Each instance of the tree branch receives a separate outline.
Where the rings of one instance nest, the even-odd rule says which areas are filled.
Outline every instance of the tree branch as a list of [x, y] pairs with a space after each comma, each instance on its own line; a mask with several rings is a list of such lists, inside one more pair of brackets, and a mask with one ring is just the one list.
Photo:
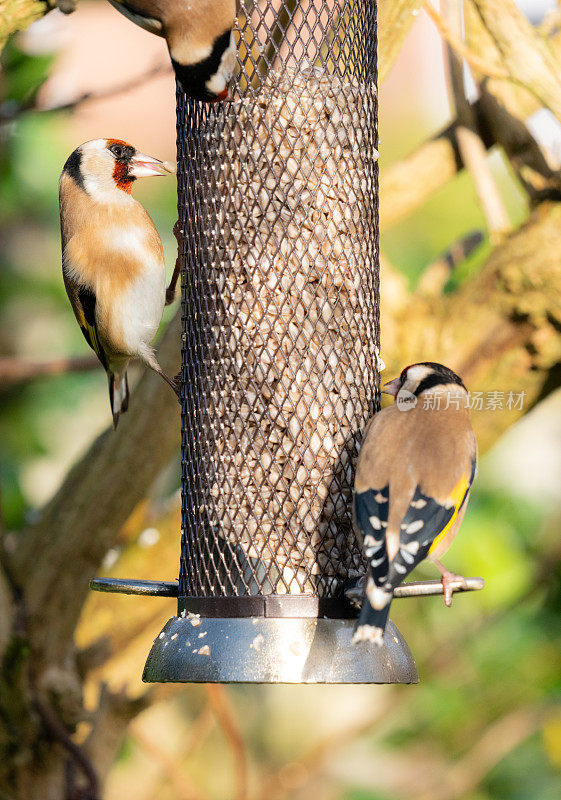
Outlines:
[[410, 215], [436, 192], [447, 184], [463, 167], [460, 157], [455, 136], [455, 125], [451, 125], [429, 142], [422, 145], [408, 156], [391, 165], [380, 168], [380, 228], [382, 232]]
[[[456, 118], [449, 126], [404, 159], [381, 169], [380, 176], [380, 230], [384, 231], [411, 214], [437, 191], [442, 188], [465, 166], [458, 140], [458, 130], [461, 120]], [[534, 205], [546, 198], [558, 199], [561, 193], [561, 172], [551, 167], [539, 146], [522, 120], [512, 113], [502, 99], [504, 93], [498, 90], [506, 82], [485, 80], [481, 87], [481, 98], [470, 106], [474, 128], [487, 150], [498, 144], [503, 148]]]
[[49, 9], [48, 2], [41, 0], [2, 0], [0, 7], [0, 51], [9, 37], [9, 36], [18, 31], [26, 29], [32, 22], [46, 14]]
[[561, 199], [561, 172], [551, 167], [538, 144], [523, 121], [509, 112], [505, 105], [490, 90], [491, 82], [484, 80], [479, 87], [480, 97], [475, 106], [478, 130], [487, 147], [493, 140], [502, 147], [512, 166], [528, 195], [533, 207], [546, 198]]
[[484, 76], [499, 78], [508, 78], [509, 74], [506, 69], [486, 61], [471, 50], [454, 31], [448, 23], [434, 8], [428, 1], [424, 6], [425, 11], [434, 24], [440, 34], [446, 41], [453, 50], [480, 74]]
[[545, 717], [544, 708], [537, 706], [528, 706], [509, 713], [487, 727], [475, 744], [462, 758], [439, 772], [437, 782], [432, 775], [429, 780], [429, 786], [419, 791], [418, 780], [411, 788], [417, 800], [457, 800], [470, 794], [480, 783], [493, 767], [527, 739], [538, 729]]
[[99, 793], [99, 782], [97, 773], [90, 760], [85, 753], [72, 739], [70, 733], [65, 727], [52, 708], [46, 703], [36, 699], [34, 705], [38, 713], [50, 736], [56, 741], [60, 743], [68, 753], [74, 764], [79, 767], [87, 781], [88, 785], [88, 800], [101, 800]]
[[205, 686], [210, 705], [223, 732], [232, 753], [232, 758], [234, 765], [236, 790], [234, 796], [235, 800], [246, 800], [248, 793], [247, 758], [245, 745], [236, 720], [235, 715], [224, 687], [219, 684], [211, 684]]
[[425, 0], [380, 0], [378, 7], [378, 79], [380, 84], [385, 80], [415, 19], [416, 15], [423, 4]]
[[[349, 745], [360, 736], [364, 734], [390, 716], [395, 720], [396, 712], [399, 707], [405, 705], [405, 696], [401, 694], [401, 699], [397, 697], [395, 692], [389, 692], [381, 702], [377, 704], [376, 710], [366, 716], [340, 728], [313, 745], [296, 760], [284, 764], [274, 770], [263, 779], [252, 800], [279, 800], [290, 792], [291, 795], [309, 783], [312, 775], [320, 771], [328, 760], [333, 759], [335, 752]], [[287, 786], [286, 774], [290, 774], [290, 781]]]
[[[446, 49], [449, 75], [449, 84], [453, 103], [456, 109], [458, 125], [456, 129], [456, 136], [462, 161], [472, 177], [481, 207], [487, 222], [491, 240], [495, 242], [500, 241], [505, 234], [511, 230], [510, 220], [487, 161], [486, 148], [478, 133], [476, 116], [472, 107], [465, 96], [463, 63], [448, 44]], [[443, 5], [447, 28], [461, 36], [463, 3], [445, 1]]]
[[446, 284], [457, 266], [468, 258], [483, 242], [484, 237], [481, 231], [475, 230], [462, 237], [451, 245], [446, 251], [426, 267], [421, 276], [417, 285], [416, 294], [428, 298], [440, 297]]
[[[25, 592], [33, 648], [47, 661], [59, 659], [69, 644], [85, 598], [89, 590], [89, 582], [128, 516], [142, 498], [158, 473], [169, 461], [179, 443], [179, 422], [177, 398], [156, 374], [147, 371], [132, 396], [130, 412], [123, 416], [117, 431], [108, 430], [97, 439], [88, 452], [70, 472], [61, 488], [43, 511], [40, 520], [23, 531], [12, 559], [12, 567]], [[179, 310], [162, 337], [159, 358], [164, 370], [173, 375], [178, 369], [181, 335]]]
[[82, 749], [94, 766], [101, 786], [117, 756], [130, 723], [139, 714], [150, 705], [152, 698], [152, 691], [148, 691], [140, 697], [132, 698], [127, 696], [124, 690], [120, 692], [111, 691], [106, 684], [102, 684], [98, 705], [92, 719], [92, 726]]
[[490, 408], [472, 412], [481, 452], [485, 451], [511, 425], [540, 399], [560, 385], [558, 366], [561, 361], [561, 274], [558, 266], [561, 259], [561, 204], [546, 203], [534, 212], [526, 224], [492, 252], [488, 260], [477, 275], [454, 292], [441, 297], [428, 299], [414, 293], [397, 316], [391, 342], [387, 345], [382, 331], [382, 353], [390, 374], [400, 370], [403, 364], [423, 360], [427, 354], [457, 370], [472, 391], [503, 391], [505, 402], [509, 391], [524, 394], [522, 409]]
[[10, 357], [0, 358], [0, 382], [3, 390], [11, 386], [31, 381], [41, 377], [49, 377], [76, 372], [90, 371], [99, 368], [99, 360], [94, 356], [73, 357], [59, 358], [42, 361], [32, 361], [20, 358]]
[[124, 82], [97, 92], [88, 91], [65, 103], [54, 106], [39, 108], [36, 104], [36, 97], [32, 97], [27, 103], [0, 109], [0, 125], [12, 122], [27, 113], [32, 112], [51, 113], [73, 111], [80, 106], [88, 103], [108, 99], [133, 90], [162, 75], [169, 74], [173, 71], [170, 63], [155, 65], [147, 71]]
[[496, 48], [503, 64], [511, 80], [523, 87], [535, 97], [541, 104], [550, 109], [561, 122], [561, 70], [559, 62], [550, 47], [533, 27], [512, 0], [469, 0], [472, 4]]
[[[176, 758], [171, 755], [156, 741], [155, 737], [147, 734], [143, 727], [135, 725], [132, 732], [137, 742], [143, 749], [148, 757], [153, 759], [157, 763], [172, 789], [176, 800], [206, 800], [206, 796], [202, 792], [194, 783], [187, 772], [179, 766]], [[183, 752], [189, 752], [186, 748]]]
[[[464, 166], [457, 138], [459, 120], [455, 119], [452, 123], [433, 138], [399, 161], [382, 168], [380, 172], [380, 230], [384, 231], [407, 217], [450, 181]], [[550, 167], [539, 146], [524, 123], [509, 112], [505, 106], [488, 91], [487, 84], [482, 84], [480, 99], [471, 105], [477, 132], [487, 150], [497, 145], [503, 147], [523, 185], [527, 190], [534, 205], [547, 198], [558, 199], [561, 195], [561, 172]]]

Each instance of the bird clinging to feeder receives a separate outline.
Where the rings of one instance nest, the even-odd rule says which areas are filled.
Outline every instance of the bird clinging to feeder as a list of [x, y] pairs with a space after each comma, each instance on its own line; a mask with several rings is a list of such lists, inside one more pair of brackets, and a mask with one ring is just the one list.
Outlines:
[[353, 641], [374, 641], [381, 645], [394, 590], [425, 557], [433, 561], [441, 572], [446, 605], [450, 605], [453, 582], [462, 579], [445, 569], [438, 560], [448, 549], [462, 521], [477, 468], [477, 446], [470, 420], [467, 391], [460, 377], [448, 368], [433, 362], [423, 362], [405, 368], [399, 377], [385, 385], [384, 392], [395, 396], [395, 403], [374, 415], [367, 426], [356, 469], [354, 504], [354, 515], [369, 565], [366, 592]]
[[165, 263], [162, 243], [152, 220], [142, 205], [131, 196], [132, 184], [137, 177], [164, 175], [174, 169], [157, 159], [140, 153], [131, 145], [117, 139], [98, 139], [82, 144], [72, 153], [64, 165], [59, 186], [59, 201], [61, 220], [63, 275], [66, 290], [85, 339], [96, 354], [107, 373], [113, 421], [116, 428], [120, 414], [127, 410], [129, 398], [127, 367], [131, 358], [137, 357], [161, 375], [176, 392], [175, 384], [161, 369], [151, 346], [162, 316], [165, 300]]
[[231, 79], [236, 61], [236, 49], [233, 32], [236, 10], [236, 0], [109, 0], [113, 6], [139, 26], [166, 39], [173, 67], [177, 78], [186, 94], [196, 100], [212, 102], [228, 99], [228, 84]]

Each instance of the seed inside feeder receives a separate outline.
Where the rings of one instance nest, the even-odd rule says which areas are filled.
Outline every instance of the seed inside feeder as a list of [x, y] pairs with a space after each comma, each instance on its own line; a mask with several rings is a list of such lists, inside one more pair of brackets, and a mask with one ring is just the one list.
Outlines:
[[218, 373], [225, 384], [216, 387], [214, 417], [220, 420], [220, 434], [214, 438], [211, 525], [250, 558], [277, 565], [276, 593], [335, 592], [338, 574], [345, 578], [362, 573], [362, 555], [351, 526], [349, 509], [353, 466], [358, 450], [358, 437], [368, 417], [377, 360], [374, 319], [368, 315], [376, 277], [376, 252], [364, 245], [373, 226], [373, 164], [378, 155], [365, 142], [363, 121], [366, 105], [374, 102], [374, 87], [340, 79], [314, 67], [298, 71], [269, 72], [257, 101], [239, 100], [228, 108], [229, 133], [220, 138], [217, 157], [225, 166], [215, 178], [222, 202], [217, 204], [216, 240], [224, 229], [224, 245], [231, 258], [220, 263], [212, 343], [209, 360], [220, 365]]

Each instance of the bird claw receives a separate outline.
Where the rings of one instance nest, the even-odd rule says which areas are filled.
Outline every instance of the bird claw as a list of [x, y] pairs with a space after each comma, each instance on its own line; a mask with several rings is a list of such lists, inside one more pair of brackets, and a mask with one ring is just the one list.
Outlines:
[[177, 396], [179, 401], [181, 401], [181, 394], [182, 382], [181, 371], [179, 371], [173, 378], [171, 381], [172, 386]]
[[360, 610], [364, 599], [366, 582], [366, 576], [362, 576], [357, 579], [351, 579], [346, 582], [343, 589], [344, 595], [348, 603], [355, 609]]
[[446, 571], [446, 573], [443, 573], [441, 578], [442, 582], [445, 605], [450, 608], [452, 601], [453, 591], [460, 588], [467, 589], [467, 584], [464, 577], [451, 572]]

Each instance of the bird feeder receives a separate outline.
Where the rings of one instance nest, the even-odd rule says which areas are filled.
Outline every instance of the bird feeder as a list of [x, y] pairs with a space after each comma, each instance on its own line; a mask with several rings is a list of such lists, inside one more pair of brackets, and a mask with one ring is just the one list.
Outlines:
[[364, 558], [351, 521], [351, 492], [360, 436], [369, 417], [379, 406], [379, 325], [376, 9], [375, 0], [266, 0], [243, 8], [237, 26], [239, 70], [232, 102], [205, 105], [177, 93], [178, 194], [183, 331], [181, 380], [182, 514], [181, 562], [178, 583], [95, 581], [93, 588], [178, 596], [178, 611], [155, 640], [144, 670], [144, 681], [301, 682], [411, 683], [418, 680], [414, 661], [401, 634], [390, 621], [382, 645], [350, 643], [357, 613], [345, 598], [344, 588], [365, 573]]

